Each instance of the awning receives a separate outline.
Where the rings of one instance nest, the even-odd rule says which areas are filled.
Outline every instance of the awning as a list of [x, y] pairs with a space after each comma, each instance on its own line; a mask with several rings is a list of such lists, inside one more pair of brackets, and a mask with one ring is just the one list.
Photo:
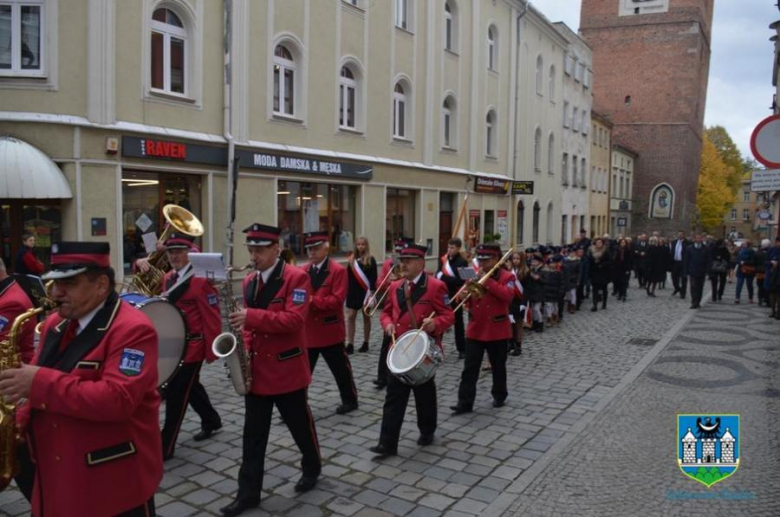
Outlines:
[[28, 143], [10, 136], [0, 136], [0, 198], [11, 199], [60, 199], [73, 197], [68, 181], [57, 165], [44, 153]]

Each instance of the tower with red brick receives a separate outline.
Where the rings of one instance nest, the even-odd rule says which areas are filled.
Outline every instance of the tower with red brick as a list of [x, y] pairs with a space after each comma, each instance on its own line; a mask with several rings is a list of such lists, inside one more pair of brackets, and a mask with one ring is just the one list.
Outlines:
[[593, 51], [594, 85], [594, 109], [610, 118], [614, 124], [613, 141], [635, 149], [640, 155], [635, 167], [632, 208], [634, 232], [661, 231], [663, 235], [682, 229], [689, 229], [694, 218], [710, 57], [711, 26], [714, 0], [582, 0], [581, 34]]

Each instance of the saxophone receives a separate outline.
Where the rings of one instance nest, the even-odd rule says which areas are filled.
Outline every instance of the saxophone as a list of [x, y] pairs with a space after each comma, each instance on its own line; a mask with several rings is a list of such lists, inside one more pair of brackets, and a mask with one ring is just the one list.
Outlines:
[[[16, 447], [24, 440], [16, 424], [15, 417], [15, 404], [6, 403], [0, 396], [0, 492], [4, 489], [18, 472], [18, 463], [16, 459]], [[18, 342], [22, 326], [47, 308], [43, 306], [30, 309], [15, 318], [8, 336], [7, 340], [0, 341], [0, 371], [21, 367], [21, 358]]]
[[[252, 383], [251, 356], [244, 346], [242, 333], [227, 331], [217, 336], [212, 343], [212, 351], [218, 358], [224, 358], [229, 371], [231, 380], [238, 395], [245, 396], [249, 391]], [[230, 314], [239, 310], [233, 291], [232, 278], [232, 267], [228, 271], [228, 278], [220, 287], [220, 294], [227, 313]]]

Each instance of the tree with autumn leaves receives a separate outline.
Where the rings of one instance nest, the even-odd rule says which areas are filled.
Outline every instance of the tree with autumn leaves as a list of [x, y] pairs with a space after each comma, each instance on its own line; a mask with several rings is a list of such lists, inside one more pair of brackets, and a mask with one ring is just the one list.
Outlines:
[[746, 164], [736, 146], [724, 128], [720, 126], [715, 126], [710, 128], [706, 128], [704, 133], [697, 199], [697, 206], [702, 227], [705, 231], [713, 233], [721, 227], [724, 216], [729, 212], [735, 201], [742, 182]]

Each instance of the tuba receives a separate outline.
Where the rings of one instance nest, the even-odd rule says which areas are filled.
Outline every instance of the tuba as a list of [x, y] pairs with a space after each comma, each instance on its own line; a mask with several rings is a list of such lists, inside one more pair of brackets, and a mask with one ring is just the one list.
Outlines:
[[[149, 270], [145, 272], [138, 272], [130, 282], [131, 289], [153, 298], [161, 292], [164, 275], [170, 268], [167, 258], [166, 253], [155, 250], [149, 256]], [[197, 217], [187, 210], [177, 205], [170, 204], [163, 206], [163, 216], [169, 224], [159, 238], [160, 241], [165, 241], [173, 230], [195, 237], [201, 236], [204, 231], [204, 227]]]
[[[217, 357], [225, 359], [234, 388], [237, 394], [243, 396], [249, 392], [252, 383], [251, 356], [249, 351], [245, 348], [241, 331], [235, 332], [230, 331], [222, 333], [215, 338], [212, 344], [212, 351]], [[233, 268], [228, 268], [228, 279], [220, 287], [220, 294], [227, 314], [231, 314], [239, 309], [233, 292], [232, 277]]]

